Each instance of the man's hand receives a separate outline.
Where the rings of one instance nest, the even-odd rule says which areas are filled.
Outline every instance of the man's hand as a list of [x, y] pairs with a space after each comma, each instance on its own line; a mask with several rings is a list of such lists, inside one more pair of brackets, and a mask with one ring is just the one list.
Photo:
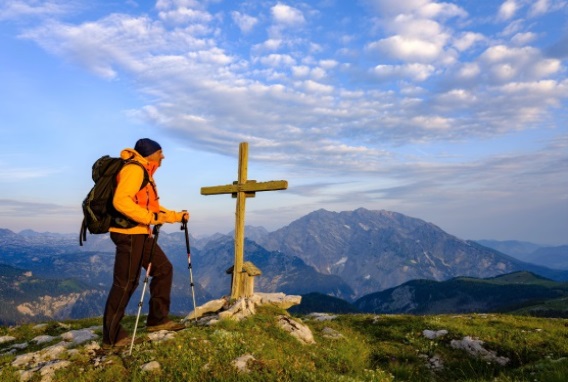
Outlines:
[[189, 211], [183, 210], [179, 213], [181, 215], [180, 222], [182, 222], [183, 223], [188, 221], [190, 217]]

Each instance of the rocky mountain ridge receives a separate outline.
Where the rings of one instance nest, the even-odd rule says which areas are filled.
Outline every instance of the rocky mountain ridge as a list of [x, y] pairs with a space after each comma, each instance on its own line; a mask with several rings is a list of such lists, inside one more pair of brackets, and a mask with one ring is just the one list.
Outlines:
[[409, 280], [417, 279], [444, 280], [459, 276], [484, 278], [517, 271], [526, 270], [554, 279], [566, 280], [566, 273], [528, 264], [472, 241], [463, 240], [445, 232], [435, 225], [421, 220], [390, 211], [372, 211], [361, 208], [354, 211], [334, 212], [323, 210], [315, 211], [258, 240], [259, 244], [270, 250], [291, 254], [298, 257], [321, 273], [337, 275], [347, 282], [356, 293], [350, 298], [354, 300], [366, 294], [397, 286]]
[[[525, 263], [475, 242], [463, 240], [447, 233], [431, 223], [390, 211], [372, 211], [361, 208], [354, 211], [334, 212], [323, 210], [315, 211], [274, 232], [268, 232], [260, 227], [247, 227], [248, 236], [245, 246], [245, 261], [252, 261], [263, 273], [255, 279], [257, 292], [282, 292], [299, 295], [316, 292], [353, 301], [366, 295], [397, 286], [414, 279], [445, 280], [460, 276], [484, 278], [517, 271], [526, 270], [556, 280], [568, 280], [568, 272], [558, 271]], [[44, 278], [73, 278], [85, 283], [94, 296], [103, 296], [93, 300], [93, 306], [81, 305], [86, 314], [100, 313], [106, 291], [111, 282], [115, 248], [107, 235], [89, 235], [84, 247], [78, 247], [78, 235], [41, 234], [27, 231], [16, 234], [8, 230], [0, 229], [1, 262]], [[230, 293], [230, 276], [225, 272], [233, 263], [233, 238], [229, 235], [217, 234], [211, 237], [196, 239], [191, 235], [193, 272], [198, 305]], [[159, 241], [174, 265], [174, 283], [172, 291], [172, 312], [185, 315], [192, 308], [185, 242], [182, 232], [166, 233], [162, 231]], [[130, 312], [134, 311], [138, 300], [138, 291], [130, 302]], [[37, 298], [28, 305], [40, 310]]]

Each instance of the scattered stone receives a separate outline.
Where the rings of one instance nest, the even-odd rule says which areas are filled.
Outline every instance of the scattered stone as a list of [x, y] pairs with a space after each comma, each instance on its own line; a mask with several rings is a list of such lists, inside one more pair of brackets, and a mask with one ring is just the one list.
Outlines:
[[249, 298], [254, 301], [257, 306], [266, 305], [272, 305], [284, 309], [288, 309], [293, 306], [301, 304], [301, 296], [293, 295], [286, 295], [283, 293], [256, 293]]
[[45, 362], [57, 359], [59, 355], [66, 351], [67, 344], [63, 342], [59, 343], [38, 351], [17, 356], [15, 360], [12, 362], [12, 366], [17, 367], [22, 367], [28, 365], [33, 367]]
[[18, 351], [15, 349], [11, 349], [2, 353], [0, 353], [0, 356], [11, 355], [16, 353]]
[[241, 356], [234, 360], [232, 362], [233, 367], [236, 368], [239, 373], [249, 373], [250, 371], [247, 365], [249, 361], [253, 361], [256, 359], [251, 354], [248, 354]]
[[307, 318], [312, 319], [316, 321], [330, 321], [336, 319], [337, 317], [336, 315], [332, 315], [327, 313], [315, 313], [315, 312], [307, 315]]
[[34, 358], [35, 354], [36, 353], [26, 353], [28, 354], [23, 354], [16, 357], [16, 359], [12, 362], [12, 366], [16, 367], [20, 367], [25, 365], [31, 363]]
[[69, 366], [72, 362], [65, 360], [56, 360], [48, 363], [40, 369], [40, 373], [42, 376], [41, 382], [52, 382], [55, 371]]
[[504, 366], [510, 361], [509, 358], [497, 356], [495, 352], [484, 349], [483, 346], [484, 342], [480, 340], [473, 338], [469, 336], [465, 336], [462, 340], [451, 340], [451, 346], [452, 348], [465, 350], [466, 352], [475, 357], [478, 357], [484, 360], [491, 362], [495, 362], [502, 366]]
[[424, 330], [423, 333], [424, 337], [425, 337], [432, 340], [442, 337], [448, 334], [448, 331], [446, 330], [440, 330], [436, 331], [428, 330]]
[[11, 347], [11, 349], [20, 350], [26, 349], [29, 345], [28, 343], [24, 342], [25, 343], [13, 344]]
[[85, 349], [89, 354], [94, 353], [101, 348], [99, 344], [95, 341], [92, 341], [92, 342], [84, 346]]
[[39, 345], [45, 343], [50, 342], [57, 338], [57, 337], [52, 336], [48, 335], [41, 335], [32, 339], [31, 341], [34, 342]]
[[161, 368], [161, 364], [156, 361], [151, 361], [141, 366], [141, 370], [146, 372], [150, 372], [159, 371]]
[[311, 331], [307, 326], [300, 323], [294, 320], [289, 317], [281, 315], [278, 318], [277, 324], [284, 330], [291, 334], [294, 337], [304, 344], [314, 344], [315, 342], [313, 335]]
[[205, 315], [209, 313], [215, 313], [220, 311], [229, 301], [225, 298], [210, 301], [203, 305], [190, 312], [188, 316], [186, 316], [183, 322], [194, 320]]
[[323, 330], [322, 328], [322, 333], [323, 337], [333, 339], [339, 339], [344, 337], [342, 334], [331, 328], [327, 327], [326, 326]]
[[39, 331], [43, 330], [48, 327], [48, 324], [44, 323], [40, 324], [39, 324], [32, 327], [32, 330]]
[[5, 342], [10, 342], [16, 340], [16, 338], [12, 336], [1, 336], [0, 339], [0, 344], [7, 343]]
[[98, 338], [98, 335], [95, 334], [92, 329], [88, 328], [89, 329], [74, 330], [64, 333], [61, 336], [65, 341], [72, 342], [72, 344], [76, 345]]
[[32, 379], [34, 375], [35, 372], [39, 370], [39, 368], [35, 369], [27, 370], [19, 370], [18, 369], [17, 374], [19, 374], [19, 378], [21, 382], [26, 382]]
[[207, 316], [203, 317], [198, 320], [198, 325], [204, 325], [209, 326], [214, 325], [220, 322], [218, 315], [213, 315], [215, 316]]
[[444, 366], [444, 364], [442, 358], [438, 355], [434, 355], [434, 356], [428, 359], [428, 362], [427, 367], [432, 370], [437, 371], [443, 370]]
[[71, 325], [70, 324], [60, 323], [62, 322], [57, 322], [57, 324], [58, 326], [67, 330], [71, 328]]
[[173, 339], [175, 336], [175, 332], [164, 330], [159, 330], [161, 331], [153, 332], [148, 334], [148, 338], [152, 341], [157, 342], [161, 342]]

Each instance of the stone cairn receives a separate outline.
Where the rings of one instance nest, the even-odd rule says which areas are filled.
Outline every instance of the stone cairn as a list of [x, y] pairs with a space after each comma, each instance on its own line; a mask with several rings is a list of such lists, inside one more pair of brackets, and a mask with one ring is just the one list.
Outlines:
[[[185, 323], [195, 322], [199, 325], [213, 325], [222, 320], [230, 319], [231, 320], [239, 321], [255, 314], [258, 307], [263, 306], [272, 306], [287, 309], [293, 306], [301, 303], [301, 296], [293, 295], [289, 296], [282, 293], [255, 293], [248, 297], [242, 297], [236, 300], [231, 301], [229, 297], [225, 297], [215, 300], [210, 301], [191, 312], [181, 321]], [[314, 337], [309, 327], [285, 315], [281, 315], [277, 317], [277, 325], [290, 334], [299, 341], [304, 344], [311, 344], [315, 343]]]
[[232, 301], [227, 296], [214, 300], [208, 302], [198, 307], [187, 315], [183, 321], [187, 323], [194, 321], [201, 325], [212, 325], [223, 319], [230, 319], [239, 321], [256, 313], [256, 308], [260, 306], [273, 306], [286, 309], [301, 303], [301, 296], [291, 295], [286, 295], [283, 293], [258, 293], [258, 292], [248, 297], [243, 297]]

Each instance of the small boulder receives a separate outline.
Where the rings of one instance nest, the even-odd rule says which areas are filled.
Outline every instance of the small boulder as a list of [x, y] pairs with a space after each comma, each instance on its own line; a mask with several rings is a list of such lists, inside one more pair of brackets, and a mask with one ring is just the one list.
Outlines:
[[250, 371], [248, 368], [248, 363], [249, 361], [253, 361], [256, 359], [250, 354], [245, 354], [232, 361], [232, 366], [240, 373], [249, 373]]
[[315, 342], [313, 335], [309, 327], [294, 320], [289, 317], [281, 315], [278, 319], [277, 323], [281, 328], [291, 334], [294, 338], [298, 339], [301, 343], [306, 344], [314, 344]]

